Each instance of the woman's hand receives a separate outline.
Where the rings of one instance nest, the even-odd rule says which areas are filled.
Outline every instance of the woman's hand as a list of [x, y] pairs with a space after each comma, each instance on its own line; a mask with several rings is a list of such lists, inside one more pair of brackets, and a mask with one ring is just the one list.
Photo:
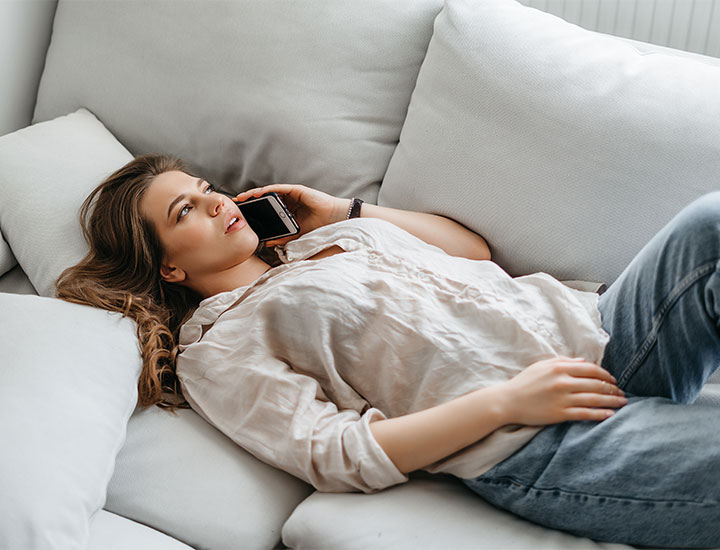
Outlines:
[[573, 420], [584, 420], [601, 421], [614, 414], [614, 409], [624, 406], [627, 402], [623, 392], [617, 387], [615, 378], [607, 371], [598, 365], [586, 362], [581, 358], [569, 358], [560, 356], [534, 363], [506, 383], [508, 395], [506, 415], [510, 423], [528, 425], [547, 425]]
[[297, 184], [273, 184], [253, 189], [237, 194], [233, 201], [240, 202], [271, 192], [277, 193], [300, 225], [300, 232], [293, 236], [266, 241], [266, 245], [271, 246], [283, 245], [296, 238], [317, 228], [345, 219], [346, 213], [350, 203], [350, 199], [344, 199], [335, 197], [326, 193]]

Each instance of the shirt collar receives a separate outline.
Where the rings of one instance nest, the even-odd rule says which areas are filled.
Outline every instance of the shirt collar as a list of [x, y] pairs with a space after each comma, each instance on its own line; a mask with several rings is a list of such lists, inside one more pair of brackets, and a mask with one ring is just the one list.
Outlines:
[[179, 335], [179, 343], [181, 351], [190, 344], [199, 341], [205, 331], [204, 327], [214, 324], [218, 317], [243, 298], [246, 293], [278, 272], [284, 266], [277, 266], [268, 270], [249, 285], [241, 286], [229, 291], [225, 291], [206, 298], [201, 301], [191, 317], [182, 325]]

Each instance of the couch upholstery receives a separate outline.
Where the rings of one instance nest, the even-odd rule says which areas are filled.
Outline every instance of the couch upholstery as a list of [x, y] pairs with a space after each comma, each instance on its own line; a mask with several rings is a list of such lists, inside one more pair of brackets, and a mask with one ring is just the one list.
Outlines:
[[[155, 151], [177, 154], [222, 189], [239, 191], [264, 182], [302, 183], [338, 195], [450, 215], [487, 237], [492, 247], [505, 230], [513, 231], [513, 218], [500, 216], [488, 227], [491, 212], [482, 208], [487, 191], [507, 201], [543, 191], [552, 201], [561, 198], [578, 228], [602, 205], [624, 232], [641, 231], [640, 238], [596, 246], [597, 268], [589, 271], [576, 257], [603, 229], [597, 220], [575, 245], [576, 255], [553, 249], [538, 261], [530, 237], [552, 231], [540, 212], [523, 218], [525, 233], [492, 252], [520, 272], [528, 264], [564, 279], [610, 283], [641, 241], [683, 206], [687, 198], [705, 189], [664, 180], [652, 206], [613, 203], [617, 182], [601, 182], [579, 169], [573, 177], [587, 176], [598, 194], [588, 207], [588, 189], [572, 192], [561, 185], [547, 185], [548, 171], [536, 173], [520, 155], [507, 161], [530, 174], [522, 191], [507, 182], [480, 181], [482, 165], [475, 165], [484, 136], [482, 126], [448, 134], [455, 141], [427, 144], [418, 141], [419, 122], [425, 98], [415, 84], [426, 86], [432, 77], [425, 55], [441, 35], [434, 36], [444, 3], [440, 0], [396, 0], [284, 2], [280, 0], [128, 3], [115, 1], [78, 2], [59, 0], [32, 123], [45, 123], [86, 107], [132, 155]], [[127, 438], [117, 457], [104, 508], [91, 521], [90, 546], [144, 547], [247, 548], [402, 548], [406, 547], [621, 548], [542, 528], [490, 507], [453, 478], [414, 472], [409, 483], [372, 495], [318, 493], [305, 484], [254, 459], [190, 410], [174, 416], [155, 409], [134, 412], [127, 425]], [[0, 292], [40, 294], [24, 273], [33, 273], [28, 246], [18, 255], [19, 264], [0, 278]], [[655, 51], [709, 67], [709, 78], [716, 78], [715, 60], [608, 37], [623, 55]], [[480, 102], [484, 96], [456, 84], [435, 88], [447, 101]], [[478, 59], [468, 56], [454, 73], [472, 84]], [[632, 193], [634, 162], [618, 171]], [[531, 32], [536, 11], [519, 7], [518, 17], [528, 16], [525, 32]], [[720, 403], [715, 385], [709, 385], [700, 398]], [[678, 172], [697, 168], [680, 155], [674, 166]], [[494, 62], [503, 65], [503, 46], [493, 45]], [[426, 173], [412, 173], [413, 161], [426, 161]], [[82, 163], [82, 151], [67, 151], [68, 159]], [[561, 173], [563, 157], [546, 165]], [[414, 180], [436, 169], [433, 182]], [[639, 209], [640, 217], [627, 217], [628, 207]], [[720, 152], [720, 144], [713, 140], [706, 150]], [[614, 268], [602, 271], [604, 255]]]

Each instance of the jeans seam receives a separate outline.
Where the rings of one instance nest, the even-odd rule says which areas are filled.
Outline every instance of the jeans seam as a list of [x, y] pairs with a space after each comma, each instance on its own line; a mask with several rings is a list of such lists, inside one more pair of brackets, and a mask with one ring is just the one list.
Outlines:
[[710, 500], [672, 499], [674, 500], [664, 499], [643, 498], [605, 494], [597, 494], [578, 491], [572, 491], [556, 487], [541, 487], [531, 484], [527, 484], [508, 476], [503, 476], [502, 478], [486, 479], [475, 479], [485, 484], [506, 485], [504, 486], [512, 485], [523, 488], [525, 490], [532, 490], [550, 493], [559, 493], [570, 496], [580, 496], [638, 502], [642, 503], [667, 504], [693, 504], [706, 506], [707, 505], [717, 505], [718, 501]]
[[653, 318], [651, 328], [643, 343], [631, 362], [618, 379], [618, 386], [624, 387], [635, 373], [645, 359], [655, 343], [661, 326], [667, 314], [683, 293], [687, 291], [690, 287], [716, 267], [718, 260], [716, 259], [699, 266], [683, 278], [672, 290], [662, 303], [658, 311]]

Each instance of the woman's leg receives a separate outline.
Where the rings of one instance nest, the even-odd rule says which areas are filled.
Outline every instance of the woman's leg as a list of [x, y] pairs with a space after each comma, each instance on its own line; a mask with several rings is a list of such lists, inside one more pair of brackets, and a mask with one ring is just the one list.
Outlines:
[[598, 305], [605, 330], [611, 335], [601, 364], [617, 378], [619, 386], [631, 395], [662, 396], [686, 403], [693, 402], [705, 382], [720, 364], [720, 273], [720, 192], [713, 192], [702, 196], [685, 207], [649, 241], [617, 279], [600, 298]]
[[525, 447], [482, 476], [463, 482], [490, 502], [540, 524], [599, 540], [649, 546], [692, 547], [720, 547], [720, 431], [716, 426], [720, 410], [710, 406], [690, 405], [720, 362], [720, 274], [720, 191], [701, 196], [676, 215], [638, 254], [622, 274], [600, 298], [599, 305], [604, 327], [611, 336], [601, 364], [618, 378], [618, 384], [631, 397], [628, 404], [604, 422], [570, 422], [546, 427]]
[[652, 397], [633, 397], [615, 415], [601, 422], [570, 422], [548, 426], [519, 451], [483, 475], [463, 482], [490, 503], [541, 525], [601, 541], [654, 547], [687, 548], [720, 548], [720, 431], [716, 428], [720, 410], [710, 405], [680, 404], [666, 398]]

